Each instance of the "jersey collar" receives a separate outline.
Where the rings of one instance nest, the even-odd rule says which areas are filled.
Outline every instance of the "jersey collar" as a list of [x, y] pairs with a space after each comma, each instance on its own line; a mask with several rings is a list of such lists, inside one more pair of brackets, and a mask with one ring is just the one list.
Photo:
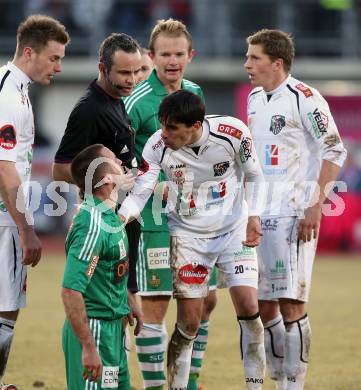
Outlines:
[[[147, 80], [149, 84], [150, 84], [155, 94], [156, 95], [161, 96], [165, 96], [169, 94], [169, 93], [162, 83], [161, 82], [158, 77], [154, 68]], [[184, 82], [184, 80], [182, 80], [181, 85], [181, 89], [185, 89]]]
[[28, 87], [32, 82], [32, 80], [19, 68], [11, 62], [9, 61], [7, 64], [8, 69], [9, 69], [14, 76], [15, 79], [20, 87], [23, 86], [24, 86]]

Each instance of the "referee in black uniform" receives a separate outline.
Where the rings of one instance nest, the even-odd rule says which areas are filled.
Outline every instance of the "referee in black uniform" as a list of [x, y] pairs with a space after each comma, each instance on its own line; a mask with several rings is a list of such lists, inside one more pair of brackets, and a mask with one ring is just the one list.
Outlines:
[[[69, 117], [66, 129], [55, 157], [53, 168], [53, 179], [70, 183], [74, 183], [70, 171], [70, 166], [73, 159], [81, 150], [90, 145], [100, 143], [112, 150], [127, 168], [136, 168], [136, 161], [134, 155], [134, 131], [131, 127], [121, 97], [130, 95], [136, 83], [141, 67], [141, 59], [140, 48], [136, 40], [125, 34], [113, 33], [102, 42], [99, 51], [99, 69], [98, 78], [91, 83], [84, 94], [75, 105]], [[130, 266], [128, 288], [133, 293], [137, 291], [135, 268], [137, 256], [140, 225], [135, 221], [126, 225], [129, 242], [129, 262]]]

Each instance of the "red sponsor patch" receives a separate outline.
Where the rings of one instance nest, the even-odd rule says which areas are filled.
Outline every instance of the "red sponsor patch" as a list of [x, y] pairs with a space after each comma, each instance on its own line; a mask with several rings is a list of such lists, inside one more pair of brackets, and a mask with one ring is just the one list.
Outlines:
[[296, 84], [296, 88], [302, 92], [305, 96], [307, 98], [311, 96], [313, 96], [313, 94], [310, 88], [301, 83], [300, 82], [297, 86]]
[[237, 138], [237, 139], [241, 139], [242, 131], [232, 126], [224, 124], [219, 124], [217, 131], [231, 136]]
[[191, 264], [188, 264], [182, 267], [181, 267], [178, 273], [178, 275], [181, 281], [187, 284], [200, 284], [204, 283], [205, 280], [208, 275], [208, 271], [207, 268], [202, 265], [197, 265], [195, 266]]
[[98, 262], [99, 258], [99, 256], [95, 256], [97, 255], [93, 256], [90, 262], [87, 272], [87, 276], [90, 277], [92, 276], [94, 272]]
[[16, 137], [16, 133], [15, 129], [12, 125], [8, 124], [1, 127], [0, 132], [0, 146], [5, 149], [9, 150], [14, 148], [15, 147], [17, 142]]

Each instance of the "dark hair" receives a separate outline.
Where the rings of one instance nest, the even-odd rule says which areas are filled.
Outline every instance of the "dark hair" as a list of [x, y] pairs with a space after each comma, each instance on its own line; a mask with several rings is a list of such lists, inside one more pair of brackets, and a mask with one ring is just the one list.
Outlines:
[[192, 49], [192, 38], [185, 25], [180, 21], [170, 18], [166, 20], [164, 19], [158, 20], [151, 33], [148, 46], [151, 52], [154, 53], [154, 48], [156, 40], [160, 34], [164, 33], [163, 34], [167, 36], [174, 37], [179, 37], [183, 35], [185, 36], [189, 44], [189, 49], [188, 47], [189, 53]]
[[159, 107], [158, 118], [161, 124], [174, 123], [181, 123], [185, 124], [189, 127], [198, 121], [203, 122], [205, 114], [205, 106], [201, 98], [197, 95], [187, 90], [179, 90], [168, 95], [164, 98]]
[[49, 41], [54, 41], [66, 45], [70, 40], [69, 34], [67, 32], [64, 25], [57, 20], [51, 17], [43, 15], [31, 15], [20, 24], [17, 30], [17, 39], [16, 56], [20, 56], [22, 53], [25, 47], [31, 47], [38, 53], [46, 46]]
[[99, 50], [99, 61], [105, 65], [105, 69], [109, 72], [113, 64], [113, 56], [116, 51], [121, 50], [127, 53], [134, 53], [138, 51], [140, 52], [140, 46], [136, 40], [130, 36], [124, 33], [113, 33], [105, 39], [101, 44]]
[[[86, 174], [89, 167], [92, 162], [97, 158], [102, 157], [101, 152], [105, 145], [99, 144], [94, 144], [87, 147], [77, 154], [72, 161], [71, 166], [71, 174], [75, 183], [83, 193], [86, 189], [85, 186]], [[95, 185], [99, 182], [106, 171], [109, 167], [109, 163], [103, 162], [96, 166], [92, 179], [91, 187], [93, 191]]]
[[253, 45], [262, 45], [264, 53], [270, 57], [273, 62], [278, 58], [282, 58], [284, 63], [284, 71], [289, 72], [291, 68], [295, 54], [294, 44], [292, 38], [289, 34], [285, 32], [280, 30], [275, 30], [263, 29], [253, 34], [247, 38], [247, 43]]

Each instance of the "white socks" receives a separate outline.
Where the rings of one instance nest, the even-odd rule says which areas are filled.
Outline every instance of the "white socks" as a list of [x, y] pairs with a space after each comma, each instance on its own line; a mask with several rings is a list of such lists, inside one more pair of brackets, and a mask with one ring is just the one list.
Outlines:
[[161, 386], [165, 384], [164, 363], [164, 358], [167, 341], [167, 332], [164, 324], [158, 324], [144, 323], [138, 336], [135, 337], [136, 350], [140, 367], [142, 372], [144, 388]]
[[247, 390], [256, 390], [261, 389], [264, 379], [266, 360], [264, 345], [264, 329], [258, 312], [255, 316], [247, 317], [238, 317], [241, 331], [241, 353], [244, 364], [244, 369], [245, 371]]
[[287, 390], [303, 390], [307, 368], [310, 348], [311, 340], [311, 329], [307, 313], [302, 317], [295, 321], [289, 322], [285, 322], [286, 333], [285, 334], [284, 365], [284, 371], [287, 377]]
[[282, 315], [280, 313], [277, 317], [268, 322], [264, 324], [264, 335], [266, 355], [267, 365], [268, 371], [271, 379], [276, 381], [276, 390], [285, 390], [286, 382], [286, 377], [283, 370], [284, 353], [285, 335], [285, 327], [283, 321]]
[[168, 345], [167, 363], [168, 375], [168, 384], [170, 390], [186, 390], [187, 387], [190, 369], [193, 344], [196, 336], [190, 336], [180, 329], [179, 325], [177, 324]]

